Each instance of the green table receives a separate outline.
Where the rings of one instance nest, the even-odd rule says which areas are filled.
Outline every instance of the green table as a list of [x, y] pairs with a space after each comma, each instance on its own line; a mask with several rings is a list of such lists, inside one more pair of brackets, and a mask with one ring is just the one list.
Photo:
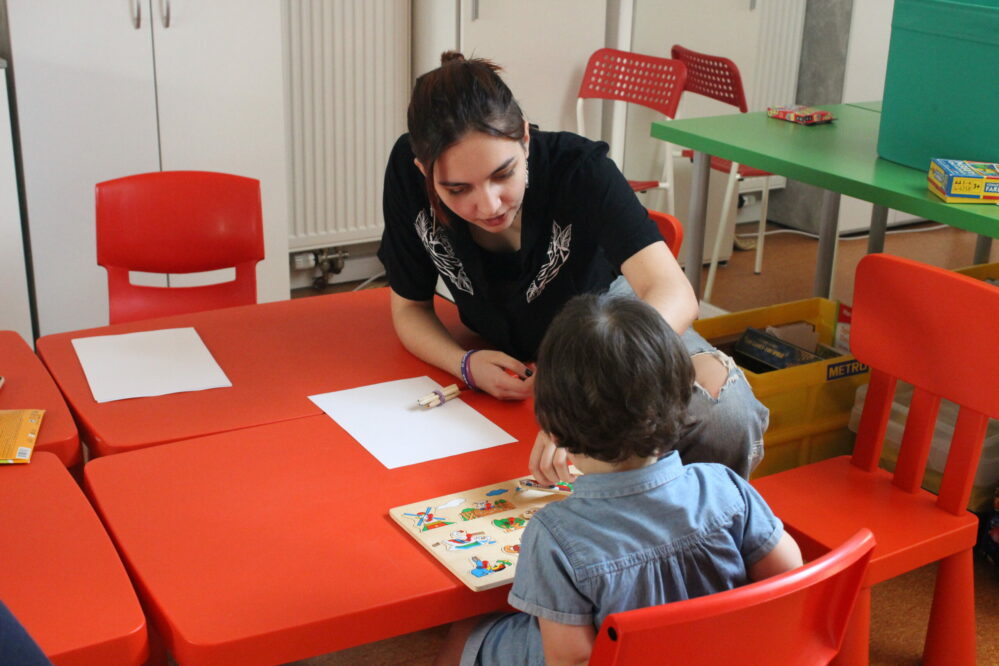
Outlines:
[[[826, 189], [819, 213], [819, 245], [813, 293], [817, 296], [829, 297], [837, 235], [839, 196], [845, 194], [874, 203], [869, 251], [882, 251], [888, 208], [894, 209], [979, 234], [975, 255], [976, 264], [987, 260], [992, 237], [999, 237], [999, 206], [987, 204], [946, 204], [927, 190], [927, 173], [878, 158], [876, 148], [881, 115], [879, 103], [828, 105], [819, 107], [832, 111], [836, 119], [833, 123], [809, 126], [768, 118], [764, 112], [654, 122], [650, 133], [654, 137], [695, 150], [690, 211], [686, 226], [685, 244], [688, 257], [701, 257], [703, 250], [709, 166], [711, 154]], [[696, 292], [700, 297], [700, 262], [687, 260], [685, 270]]]

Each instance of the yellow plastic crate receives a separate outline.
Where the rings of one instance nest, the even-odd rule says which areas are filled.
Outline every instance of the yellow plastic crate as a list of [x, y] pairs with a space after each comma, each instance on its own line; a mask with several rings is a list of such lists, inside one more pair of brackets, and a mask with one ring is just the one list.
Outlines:
[[[770, 424], [765, 436], [765, 457], [753, 474], [754, 478], [835, 456], [851, 453], [855, 435], [847, 428], [857, 388], [869, 382], [869, 371], [850, 354], [835, 358], [765, 373], [757, 373], [743, 369], [747, 379], [756, 396], [770, 411]], [[820, 298], [813, 298], [773, 306], [743, 311], [695, 321], [694, 328], [709, 341], [738, 335], [748, 327], [762, 328], [806, 320], [816, 326], [821, 344], [832, 345], [838, 307], [836, 302]]]
[[999, 263], [991, 263], [989, 264], [979, 264], [960, 269], [954, 271], [979, 280], [999, 280]]

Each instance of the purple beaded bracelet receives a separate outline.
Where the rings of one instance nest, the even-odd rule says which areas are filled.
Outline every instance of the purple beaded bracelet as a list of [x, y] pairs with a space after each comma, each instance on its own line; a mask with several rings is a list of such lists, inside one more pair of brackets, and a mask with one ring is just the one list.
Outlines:
[[469, 388], [473, 390], [479, 390], [477, 386], [474, 383], [470, 367], [470, 356], [480, 350], [473, 349], [465, 352], [462, 358], [460, 368], [462, 379]]

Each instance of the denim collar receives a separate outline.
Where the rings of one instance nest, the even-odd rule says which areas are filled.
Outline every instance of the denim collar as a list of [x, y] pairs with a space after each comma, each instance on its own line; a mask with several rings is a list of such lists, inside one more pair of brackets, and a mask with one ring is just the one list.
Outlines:
[[677, 452], [673, 451], [652, 465], [639, 469], [616, 472], [585, 475], [579, 477], [574, 484], [572, 497], [589, 498], [602, 498], [619, 497], [647, 492], [653, 488], [663, 485], [682, 475], [683, 465]]

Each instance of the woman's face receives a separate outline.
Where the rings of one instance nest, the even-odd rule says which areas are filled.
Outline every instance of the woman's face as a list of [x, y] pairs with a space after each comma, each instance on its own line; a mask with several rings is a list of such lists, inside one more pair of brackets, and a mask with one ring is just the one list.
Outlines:
[[499, 233], [511, 227], [522, 204], [526, 185], [526, 164], [530, 134], [526, 134], [522, 142], [473, 131], [445, 150], [438, 159], [434, 170], [435, 190], [445, 205], [466, 221], [488, 232]]

